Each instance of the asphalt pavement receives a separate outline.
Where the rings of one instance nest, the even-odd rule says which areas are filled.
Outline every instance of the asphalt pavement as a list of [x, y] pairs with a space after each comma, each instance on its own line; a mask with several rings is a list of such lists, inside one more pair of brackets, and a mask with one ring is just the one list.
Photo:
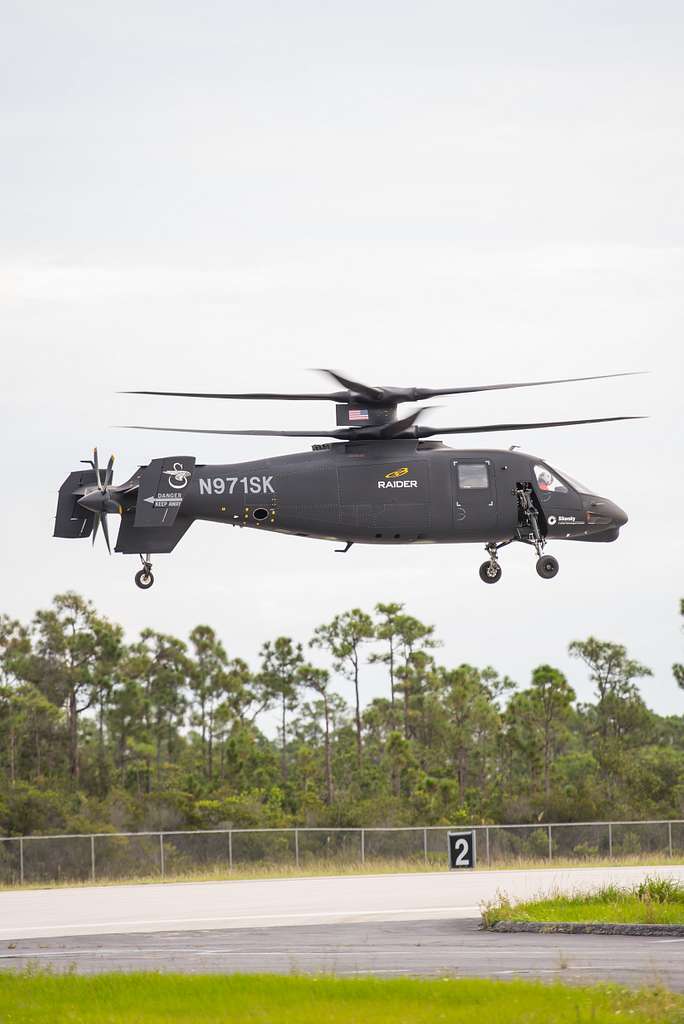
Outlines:
[[573, 983], [614, 982], [634, 986], [659, 983], [677, 991], [684, 991], [684, 940], [626, 936], [501, 934], [480, 931], [477, 918], [400, 921], [378, 921], [282, 927], [80, 936], [40, 939], [24, 939], [0, 944], [0, 969], [48, 968], [57, 972], [73, 970], [80, 974], [142, 970], [190, 973], [272, 972], [277, 973], [322, 973], [348, 977], [365, 975], [396, 976], [520, 978], [558, 979]]

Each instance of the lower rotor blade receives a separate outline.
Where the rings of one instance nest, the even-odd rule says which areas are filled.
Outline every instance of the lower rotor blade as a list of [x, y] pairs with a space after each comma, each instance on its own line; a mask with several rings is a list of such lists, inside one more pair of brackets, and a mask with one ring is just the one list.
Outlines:
[[537, 422], [531, 423], [514, 423], [488, 424], [476, 426], [433, 428], [419, 426], [414, 428], [415, 437], [425, 438], [443, 434], [459, 434], [504, 431], [513, 431], [575, 425], [632, 420], [647, 418], [643, 416], [617, 416], [560, 421]]
[[107, 517], [106, 513], [101, 516], [103, 533], [109, 554], [111, 555], [111, 548], [108, 528]]

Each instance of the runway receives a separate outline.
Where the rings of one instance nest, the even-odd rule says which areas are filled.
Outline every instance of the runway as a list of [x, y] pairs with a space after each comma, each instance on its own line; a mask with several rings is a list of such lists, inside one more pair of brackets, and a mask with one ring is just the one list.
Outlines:
[[325, 973], [348, 977], [365, 975], [446, 977], [537, 978], [587, 984], [603, 980], [635, 986], [658, 982], [676, 991], [684, 991], [684, 939], [627, 937], [507, 935], [479, 931], [477, 919], [449, 919], [303, 925], [272, 928], [249, 928], [22, 940], [0, 946], [0, 969], [19, 970], [28, 966], [83, 973], [143, 970], [195, 973], [221, 972]]
[[684, 878], [684, 865], [637, 867], [550, 869], [527, 871], [439, 872], [193, 883], [179, 883], [30, 890], [0, 893], [0, 941], [26, 938], [240, 928], [256, 928], [383, 921], [477, 918], [482, 902], [493, 900], [499, 890], [516, 899], [560, 889], [589, 888], [612, 880], [624, 885], [654, 873]]
[[523, 977], [558, 978], [576, 982], [613, 981], [633, 985], [657, 982], [684, 992], [684, 939], [655, 937], [498, 934], [479, 930], [479, 906], [502, 892], [518, 899], [556, 890], [586, 889], [610, 881], [626, 885], [653, 873], [684, 879], [684, 865], [666, 867], [549, 869], [532, 871], [442, 872], [199, 883], [47, 889], [0, 893], [0, 969], [17, 970], [28, 966], [84, 972], [151, 970], [189, 972], [322, 972], [342, 975]]

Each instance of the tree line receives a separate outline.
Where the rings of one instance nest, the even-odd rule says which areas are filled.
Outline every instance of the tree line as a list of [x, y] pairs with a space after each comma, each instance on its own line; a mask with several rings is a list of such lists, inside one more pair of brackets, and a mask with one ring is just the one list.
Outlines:
[[[554, 665], [540, 664], [523, 687], [491, 667], [441, 665], [435, 628], [416, 619], [397, 603], [377, 604], [372, 613], [354, 608], [319, 626], [305, 644], [283, 636], [264, 642], [254, 667], [229, 650], [211, 627], [198, 624], [186, 640], [147, 628], [130, 644], [121, 629], [75, 592], [66, 592], [26, 623], [0, 615], [0, 833], [5, 834], [182, 828], [306, 825], [352, 826], [584, 820], [607, 818], [684, 817], [684, 716], [660, 716], [646, 706], [637, 684], [652, 671], [629, 656], [624, 645], [591, 637], [571, 642], [568, 651], [593, 684], [594, 700], [578, 703], [572, 682]], [[386, 695], [363, 703], [367, 665], [381, 664], [386, 676]], [[342, 678], [351, 685], [351, 705], [334, 688]], [[277, 736], [268, 736], [262, 725], [277, 713]], [[674, 665], [675, 679], [684, 689], [684, 667]]]

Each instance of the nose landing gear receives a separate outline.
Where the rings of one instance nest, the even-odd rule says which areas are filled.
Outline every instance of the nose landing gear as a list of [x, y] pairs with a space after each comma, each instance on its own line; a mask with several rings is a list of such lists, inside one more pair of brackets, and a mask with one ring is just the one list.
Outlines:
[[140, 557], [142, 564], [142, 569], [136, 573], [134, 579], [137, 586], [141, 589], [146, 590], [152, 587], [154, 581], [154, 577], [152, 573], [152, 564], [148, 555], [144, 557], [141, 553]]

